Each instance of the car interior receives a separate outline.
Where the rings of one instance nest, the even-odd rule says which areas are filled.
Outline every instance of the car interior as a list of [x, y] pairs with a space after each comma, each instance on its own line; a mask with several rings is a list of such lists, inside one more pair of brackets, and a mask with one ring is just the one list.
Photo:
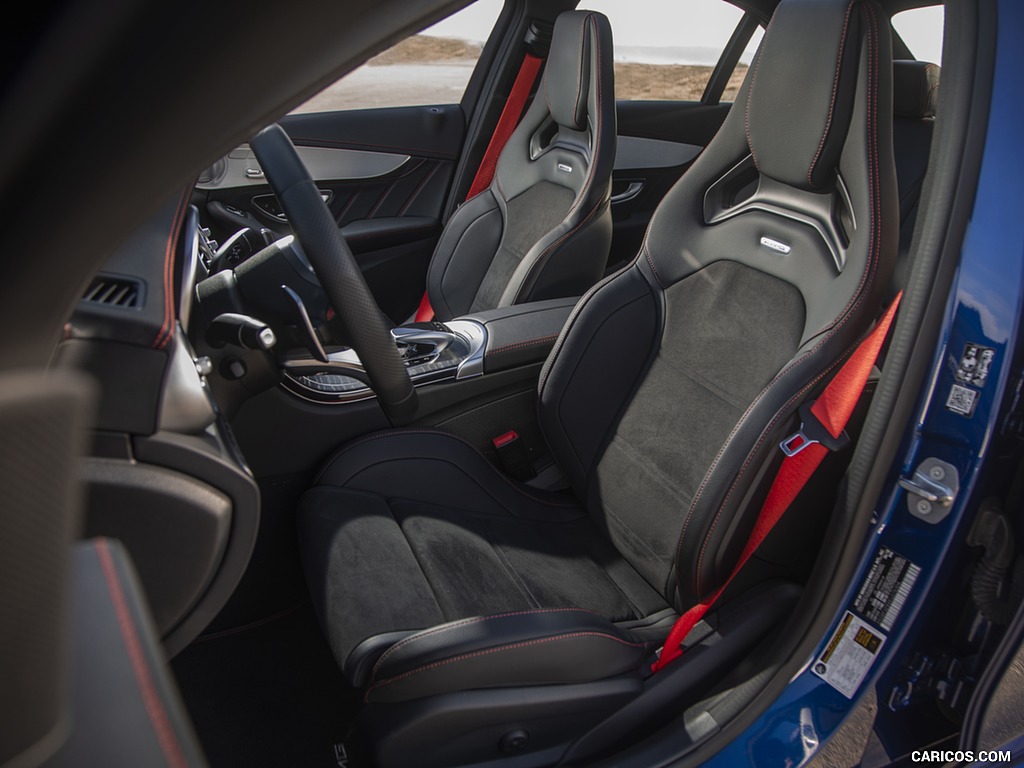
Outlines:
[[[654, 765], [689, 758], [754, 712], [815, 616], [845, 540], [848, 470], [886, 358], [884, 351], [846, 430], [755, 554], [734, 574], [781, 463], [780, 441], [807, 432], [808, 408], [911, 279], [941, 95], [939, 62], [917, 60], [889, 21], [917, 0], [730, 0], [742, 13], [698, 101], [615, 101], [615, 26], [599, 11], [530, 0], [505, 3], [459, 104], [264, 115], [122, 238], [76, 301], [49, 365], [69, 378], [34, 389], [55, 427], [32, 448], [78, 470], [80, 513], [13, 536], [0, 549], [27, 584], [73, 575], [71, 594], [40, 588], [32, 599], [54, 615], [68, 607], [67, 626], [37, 618], [12, 654], [35, 681], [71, 674], [71, 691], [23, 713], [17, 739], [0, 750], [30, 765], [88, 764], [422, 766]], [[26, 505], [74, 508], [75, 485], [48, 485], [9, 456], [1, 474]], [[451, 5], [417, 16], [334, 68], [341, 72], [457, 9]], [[652, 672], [673, 625], [689, 607], [715, 601], [684, 640], [682, 657]], [[761, 29], [762, 38], [734, 100], [722, 99], [729, 78]], [[40, 654], [55, 636], [71, 637], [71, 672]], [[54, 527], [77, 542], [68, 558], [52, 543]], [[4, 425], [32, 416], [0, 402]], [[88, 424], [68, 403], [92, 402]], [[529, 105], [508, 109], [518, 91]]]

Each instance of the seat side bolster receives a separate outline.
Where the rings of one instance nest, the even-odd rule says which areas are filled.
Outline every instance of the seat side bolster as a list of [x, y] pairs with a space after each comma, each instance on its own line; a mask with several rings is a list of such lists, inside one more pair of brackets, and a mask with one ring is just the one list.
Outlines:
[[395, 702], [463, 690], [486, 688], [590, 682], [637, 670], [653, 649], [653, 644], [636, 639], [599, 615], [585, 609], [542, 609], [471, 618], [433, 627], [400, 640], [380, 657], [374, 667], [366, 696], [366, 702]]
[[478, 258], [483, 253], [495, 254], [500, 245], [504, 230], [505, 220], [493, 189], [487, 189], [461, 205], [452, 216], [442, 234], [428, 268], [427, 289], [430, 300], [438, 319], [445, 321], [467, 313], [491, 262]]
[[392, 632], [386, 632], [368, 637], [353, 648], [342, 666], [343, 672], [348, 680], [356, 687], [366, 686], [371, 677], [374, 666], [382, 654], [406, 638], [419, 633], [408, 630], [400, 630]]

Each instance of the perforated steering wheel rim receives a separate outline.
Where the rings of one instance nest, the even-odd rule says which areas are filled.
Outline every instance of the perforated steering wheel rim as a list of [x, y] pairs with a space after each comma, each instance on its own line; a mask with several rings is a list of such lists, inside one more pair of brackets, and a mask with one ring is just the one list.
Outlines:
[[416, 412], [417, 399], [415, 390], [392, 337], [390, 324], [379, 308], [369, 289], [357, 263], [319, 191], [286, 132], [278, 124], [272, 124], [252, 138], [250, 145], [293, 230], [324, 290], [347, 339], [358, 355], [382, 408], [393, 424], [407, 423]]

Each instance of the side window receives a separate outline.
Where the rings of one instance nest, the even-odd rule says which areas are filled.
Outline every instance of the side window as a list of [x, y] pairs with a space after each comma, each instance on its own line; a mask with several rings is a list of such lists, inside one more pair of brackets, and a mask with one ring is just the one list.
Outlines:
[[942, 6], [933, 6], [908, 10], [896, 14], [891, 18], [893, 27], [916, 59], [936, 63], [941, 63], [944, 14]]
[[334, 111], [382, 107], [427, 105], [456, 103], [460, 101], [486, 40], [495, 23], [505, 0], [480, 0], [374, 57], [295, 109], [294, 113]]
[[750, 64], [763, 38], [764, 28], [759, 26], [754, 32], [741, 55], [721, 97], [721, 101], [726, 102], [734, 101], [745, 78]]
[[[616, 98], [620, 100], [701, 100], [717, 63], [744, 14], [742, 10], [724, 0], [583, 0], [578, 7], [602, 12], [610, 19], [615, 47], [615, 76]], [[721, 97], [721, 101], [733, 101], [764, 32], [759, 26], [745, 48]]]

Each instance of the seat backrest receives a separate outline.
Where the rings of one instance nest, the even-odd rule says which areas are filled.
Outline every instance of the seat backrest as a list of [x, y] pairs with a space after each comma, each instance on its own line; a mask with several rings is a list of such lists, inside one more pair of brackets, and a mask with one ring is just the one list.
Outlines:
[[601, 13], [573, 10], [557, 17], [543, 78], [533, 102], [501, 152], [491, 186], [462, 205], [446, 225], [432, 259], [427, 278], [428, 296], [438, 318], [444, 320], [471, 312], [530, 301], [579, 295], [602, 277], [611, 243], [610, 189], [616, 137], [611, 26]]
[[581, 298], [540, 377], [540, 418], [547, 440], [588, 511], [631, 565], [681, 610], [709, 596], [727, 577], [757, 517], [779, 441], [792, 428], [795, 409], [815, 394], [878, 313], [891, 273], [898, 225], [891, 133], [891, 44], [886, 20], [873, 0], [781, 0], [739, 96], [717, 136], [657, 207], [637, 259]]
[[905, 285], [909, 251], [924, 177], [926, 172], [934, 128], [940, 78], [940, 67], [934, 63], [912, 60], [896, 60], [893, 64], [893, 140], [899, 195], [900, 222], [899, 251], [894, 282], [899, 287]]

